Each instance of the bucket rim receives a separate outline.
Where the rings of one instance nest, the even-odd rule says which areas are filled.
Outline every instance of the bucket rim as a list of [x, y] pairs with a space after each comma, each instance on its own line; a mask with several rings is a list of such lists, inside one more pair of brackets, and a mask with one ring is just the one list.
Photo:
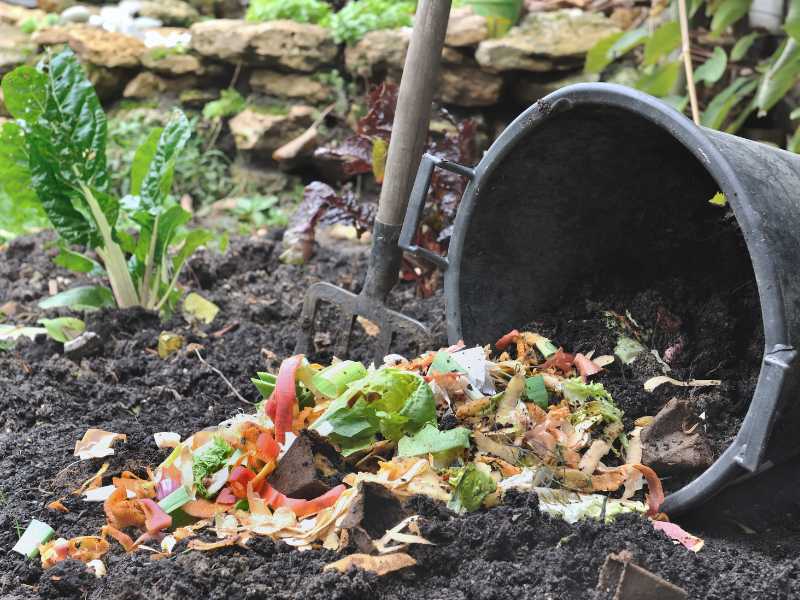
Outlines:
[[[746, 188], [729, 161], [711, 140], [707, 132], [751, 143], [755, 142], [697, 126], [680, 112], [656, 98], [634, 89], [611, 83], [580, 83], [565, 87], [542, 98], [517, 117], [494, 142], [475, 168], [475, 175], [468, 184], [458, 209], [449, 248], [445, 284], [448, 336], [451, 343], [463, 338], [460, 292], [460, 275], [466, 231], [476, 205], [475, 198], [481, 191], [481, 187], [521, 140], [552, 117], [582, 106], [605, 106], [627, 111], [652, 123], [666, 131], [697, 159], [725, 194], [744, 239], [753, 268], [759, 297], [765, 345], [762, 366], [749, 408], [733, 442], [710, 467], [689, 484], [666, 498], [663, 509], [671, 513], [683, 512], [705, 501], [738, 476], [761, 469], [760, 459], [767, 442], [783, 385], [773, 374], [770, 356], [791, 349], [788, 323], [777, 265], [771, 256], [764, 238], [762, 221]], [[748, 460], [742, 457], [751, 445]]]

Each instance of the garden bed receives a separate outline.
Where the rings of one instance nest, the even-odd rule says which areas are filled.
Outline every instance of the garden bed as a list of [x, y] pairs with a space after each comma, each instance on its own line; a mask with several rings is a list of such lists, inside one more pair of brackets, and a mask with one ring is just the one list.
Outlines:
[[[319, 278], [357, 289], [366, 259], [364, 246], [337, 244], [335, 250], [323, 247], [315, 260], [303, 268], [279, 263], [279, 244], [267, 237], [234, 240], [227, 254], [200, 253], [192, 259], [184, 281], [222, 308], [214, 324], [193, 330], [179, 318], [163, 324], [155, 316], [135, 310], [98, 312], [87, 317], [87, 327], [107, 341], [101, 351], [77, 364], [61, 356], [60, 344], [25, 342], [0, 355], [0, 464], [4, 479], [0, 487], [0, 594], [5, 598], [237, 598], [267, 596], [309, 598], [559, 598], [592, 597], [599, 569], [607, 553], [628, 549], [638, 563], [701, 598], [788, 598], [800, 593], [798, 566], [792, 560], [800, 543], [789, 518], [778, 526], [761, 525], [756, 533], [746, 533], [746, 523], [725, 528], [692, 522], [692, 532], [706, 538], [705, 547], [696, 555], [653, 530], [646, 519], [628, 514], [607, 525], [587, 521], [575, 526], [541, 515], [534, 497], [511, 493], [503, 506], [458, 517], [423, 498], [416, 502], [421, 534], [437, 545], [409, 547], [419, 565], [381, 578], [359, 570], [341, 574], [321, 570], [339, 555], [326, 549], [301, 552], [266, 538], [254, 538], [246, 549], [233, 546], [209, 553], [184, 551], [180, 544], [172, 556], [154, 562], [145, 551], [127, 555], [116, 545], [105, 558], [109, 574], [98, 580], [79, 562], [67, 560], [44, 572], [38, 562], [9, 551], [31, 517], [48, 522], [64, 538], [97, 531], [106, 519], [101, 507], [69, 493], [95, 473], [102, 460], [76, 461], [71, 450], [87, 428], [96, 427], [127, 434], [127, 439], [110, 458], [109, 475], [157, 464], [165, 454], [153, 445], [152, 433], [171, 430], [184, 436], [252, 408], [238, 400], [221, 378], [190, 353], [180, 352], [163, 361], [155, 352], [160, 331], [173, 331], [202, 346], [204, 360], [224, 373], [248, 402], [260, 399], [248, 380], [256, 370], [274, 369], [293, 349], [300, 307], [306, 286]], [[50, 238], [45, 235], [12, 241], [0, 259], [0, 300], [18, 302], [18, 321], [47, 293], [48, 280], [71, 275], [51, 265]], [[586, 351], [602, 344], [604, 332], [575, 315], [543, 318], [541, 331], [571, 350]], [[394, 295], [397, 305], [443, 332], [441, 295], [419, 302], [408, 285]], [[612, 379], [607, 382], [623, 408], [650, 413], [655, 406], [644, 407]], [[730, 422], [720, 416], [719, 443], [724, 443], [741, 411]], [[46, 509], [46, 504], [63, 496], [67, 514]], [[708, 399], [707, 415], [726, 416], [716, 399]], [[745, 345], [735, 354], [743, 359], [750, 353]], [[711, 326], [707, 338], [719, 337], [720, 331]]]

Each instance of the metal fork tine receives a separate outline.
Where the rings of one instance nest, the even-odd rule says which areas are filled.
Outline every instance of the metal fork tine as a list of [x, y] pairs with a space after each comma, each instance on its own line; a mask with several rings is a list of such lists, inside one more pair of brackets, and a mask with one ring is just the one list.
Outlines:
[[376, 357], [376, 362], [382, 360], [390, 351], [395, 334], [394, 330], [388, 322], [383, 324], [379, 334], [378, 343], [378, 351], [380, 355]]
[[348, 355], [351, 337], [352, 337], [355, 319], [355, 315], [351, 312], [343, 309], [342, 322], [343, 326], [341, 331], [337, 335], [337, 341], [335, 349], [335, 355], [340, 358], [345, 359]]

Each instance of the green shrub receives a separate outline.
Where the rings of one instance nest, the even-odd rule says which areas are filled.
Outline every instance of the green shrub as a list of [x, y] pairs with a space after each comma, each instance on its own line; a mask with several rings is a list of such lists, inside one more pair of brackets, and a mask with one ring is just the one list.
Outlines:
[[331, 16], [330, 24], [335, 40], [339, 43], [353, 44], [360, 40], [367, 33], [374, 30], [391, 29], [411, 25], [413, 15], [415, 11], [415, 2], [410, 2], [390, 0], [355, 0], [344, 6], [338, 13]]
[[204, 118], [208, 119], [230, 117], [234, 116], [246, 108], [246, 101], [238, 91], [234, 89], [223, 89], [219, 99], [206, 104], [203, 109], [203, 114]]
[[303, 23], [326, 24], [331, 15], [331, 8], [327, 3], [321, 0], [251, 0], [247, 13], [247, 19], [251, 21], [265, 21], [281, 19], [287, 19]]

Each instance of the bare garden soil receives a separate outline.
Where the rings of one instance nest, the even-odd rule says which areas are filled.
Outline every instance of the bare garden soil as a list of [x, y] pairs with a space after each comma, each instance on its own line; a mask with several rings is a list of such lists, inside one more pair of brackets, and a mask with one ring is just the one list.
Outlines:
[[[48, 340], [23, 341], [0, 357], [0, 597], [4, 598], [225, 599], [264, 598], [313, 600], [332, 598], [454, 599], [593, 598], [600, 566], [608, 553], [629, 550], [636, 562], [689, 591], [691, 598], [800, 598], [800, 530], [793, 505], [774, 507], [758, 517], [711, 510], [717, 518], [688, 518], [679, 522], [707, 542], [697, 555], [673, 543], [642, 518], [627, 515], [608, 525], [589, 521], [573, 526], [540, 514], [535, 497], [509, 493], [503, 506], [458, 517], [422, 498], [416, 502], [423, 535], [436, 545], [409, 547], [419, 565], [381, 578], [361, 571], [322, 573], [322, 566], [338, 558], [333, 551], [298, 552], [283, 544], [259, 537], [245, 548], [231, 547], [208, 553], [177, 550], [172, 557], [153, 562], [145, 551], [127, 556], [115, 543], [105, 558], [109, 575], [97, 580], [80, 562], [66, 561], [43, 573], [38, 560], [28, 560], [10, 550], [31, 517], [46, 521], [63, 537], [97, 533], [105, 520], [101, 504], [89, 504], [69, 493], [95, 473], [104, 459], [75, 462], [73, 446], [89, 426], [127, 434], [127, 442], [117, 445], [107, 477], [128, 469], [141, 474], [164, 457], [151, 438], [156, 431], [175, 431], [185, 436], [251, 407], [241, 402], [218, 375], [185, 350], [163, 361], [155, 352], [160, 331], [173, 331], [202, 346], [202, 357], [225, 374], [248, 402], [259, 398], [248, 379], [258, 370], [271, 369], [293, 350], [302, 298], [309, 283], [322, 279], [357, 290], [365, 269], [365, 247], [324, 246], [308, 266], [289, 266], [279, 263], [280, 244], [269, 236], [234, 240], [226, 255], [203, 252], [193, 257], [183, 282], [220, 306], [220, 313], [212, 325], [192, 328], [179, 316], [166, 323], [143, 311], [104, 311], [87, 315], [87, 328], [106, 340], [102, 348], [78, 362], [63, 357], [60, 345]], [[654, 290], [649, 297], [627, 297], [623, 303], [637, 317], [661, 305], [684, 321], [685, 357], [677, 360], [674, 378], [711, 376], [728, 382], [715, 391], [688, 391], [704, 412], [715, 455], [730, 441], [747, 406], [756, 375], [746, 366], [759, 357], [757, 323], [741, 321], [749, 300], [731, 304], [728, 298], [685, 299], [693, 314], [682, 314], [674, 296]], [[0, 302], [17, 302], [16, 322], [40, 318], [35, 303], [47, 294], [49, 280], [72, 277], [50, 263], [56, 251], [49, 236], [16, 239], [0, 255]], [[571, 351], [611, 353], [614, 339], [592, 319], [597, 307], [582, 304], [542, 318], [538, 330]], [[628, 369], [610, 369], [604, 382], [630, 417], [655, 413], [676, 390], [645, 396], [638, 391], [644, 374]], [[440, 294], [424, 301], [415, 298], [410, 284], [393, 293], [393, 304], [432, 326], [443, 344], [443, 300]], [[328, 354], [336, 326], [316, 338], [320, 354]], [[47, 510], [46, 504], [61, 497], [69, 513]], [[662, 334], [661, 347], [673, 343]]]

